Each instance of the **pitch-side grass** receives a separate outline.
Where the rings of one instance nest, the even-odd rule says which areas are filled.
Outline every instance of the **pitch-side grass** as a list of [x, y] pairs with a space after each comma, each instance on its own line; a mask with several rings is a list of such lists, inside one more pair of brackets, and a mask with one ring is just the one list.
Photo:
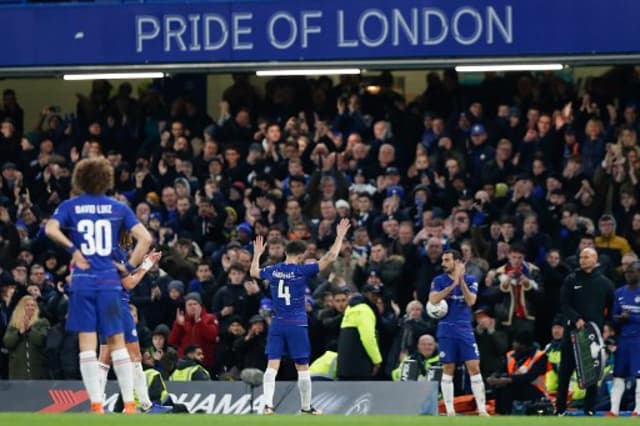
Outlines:
[[602, 426], [608, 424], [625, 424], [638, 423], [638, 418], [610, 418], [598, 417], [594, 418], [576, 417], [518, 417], [496, 416], [489, 418], [483, 418], [472, 416], [445, 417], [417, 416], [320, 416], [316, 417], [293, 415], [260, 416], [254, 415], [207, 415], [203, 414], [193, 415], [140, 415], [129, 417], [122, 415], [109, 414], [104, 416], [97, 416], [86, 414], [39, 414], [17, 413], [0, 413], [0, 425], [15, 426], [104, 426], [116, 425], [121, 426], [210, 426], [214, 425], [227, 426], [313, 426], [317, 425], [336, 426], [411, 426], [416, 425], [441, 426], [469, 426], [473, 425], [512, 426], [546, 426], [550, 425], [571, 426]]

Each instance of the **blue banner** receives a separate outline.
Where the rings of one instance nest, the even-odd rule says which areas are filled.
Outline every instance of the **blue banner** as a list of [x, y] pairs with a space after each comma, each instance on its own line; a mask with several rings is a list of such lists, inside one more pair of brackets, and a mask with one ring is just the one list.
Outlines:
[[2, 18], [0, 67], [141, 64], [256, 62], [281, 61], [353, 61], [368, 59], [400, 59], [459, 58], [638, 53], [640, 49], [636, 28], [640, 12], [640, 2], [628, 0], [465, 0], [400, 0], [393, 2], [385, 0], [349, 1], [336, 0], [268, 1], [189, 3], [36, 5], [32, 6], [8, 5], [0, 8]]

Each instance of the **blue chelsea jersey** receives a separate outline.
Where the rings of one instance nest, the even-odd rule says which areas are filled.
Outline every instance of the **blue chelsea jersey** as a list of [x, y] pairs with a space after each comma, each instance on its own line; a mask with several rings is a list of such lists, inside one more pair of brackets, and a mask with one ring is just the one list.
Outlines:
[[615, 296], [613, 313], [614, 317], [619, 315], [624, 311], [628, 311], [630, 315], [629, 319], [621, 325], [620, 337], [640, 336], [640, 288], [633, 289], [626, 285], [616, 290]]
[[60, 223], [62, 229], [67, 232], [74, 245], [79, 249], [90, 265], [89, 269], [82, 272], [86, 274], [99, 274], [105, 271], [114, 271], [113, 258], [113, 250], [118, 247], [119, 236], [122, 230], [129, 230], [139, 223], [135, 215], [129, 207], [105, 195], [90, 195], [84, 194], [65, 201], [60, 204], [52, 217]]
[[281, 263], [272, 265], [266, 267], [260, 271], [260, 278], [264, 279], [269, 281], [270, 290], [273, 303], [274, 316], [274, 320], [292, 324], [307, 325], [307, 316], [305, 306], [305, 292], [308, 285], [308, 278], [316, 276], [319, 272], [319, 266], [317, 263], [305, 264], [292, 264]]
[[[471, 308], [466, 304], [460, 284], [446, 297], [448, 308], [448, 313], [438, 322], [438, 337], [445, 336], [451, 337], [462, 331], [473, 333], [471, 322]], [[434, 278], [431, 287], [431, 291], [441, 291], [453, 284], [453, 279], [447, 274], [440, 274]], [[471, 275], [465, 274], [464, 279], [469, 289], [472, 293], [477, 294], [478, 288], [478, 283], [476, 278]]]

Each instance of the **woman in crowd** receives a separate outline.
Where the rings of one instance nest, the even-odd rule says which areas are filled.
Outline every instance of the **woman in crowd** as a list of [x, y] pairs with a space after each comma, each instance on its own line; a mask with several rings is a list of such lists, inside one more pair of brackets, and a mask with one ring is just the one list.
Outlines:
[[9, 380], [41, 380], [47, 378], [45, 348], [47, 334], [49, 327], [49, 322], [45, 319], [40, 317], [39, 307], [35, 299], [31, 296], [24, 296], [18, 303], [13, 313], [3, 340], [4, 346], [9, 350]]

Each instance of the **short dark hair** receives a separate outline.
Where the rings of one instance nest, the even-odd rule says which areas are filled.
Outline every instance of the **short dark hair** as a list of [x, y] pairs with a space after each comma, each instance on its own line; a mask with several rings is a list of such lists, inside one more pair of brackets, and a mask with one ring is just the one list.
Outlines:
[[287, 255], [296, 256], [302, 254], [306, 251], [307, 247], [307, 245], [304, 241], [300, 240], [295, 240], [288, 242], [285, 248], [285, 252]]
[[526, 252], [524, 245], [521, 243], [514, 243], [510, 245], [509, 249], [509, 253], [516, 253], [525, 254]]
[[246, 271], [244, 267], [241, 263], [237, 262], [235, 262], [231, 264], [229, 268], [229, 272], [231, 272], [233, 270], [239, 271], [240, 272], [245, 273]]
[[304, 184], [302, 185], [306, 184], [304, 177], [300, 176], [291, 176], [290, 179], [290, 183], [293, 182], [298, 182]]
[[190, 344], [185, 348], [184, 353], [186, 355], [194, 354], [198, 349], [201, 349], [201, 346], [197, 344]]
[[205, 266], [209, 267], [210, 270], [213, 270], [211, 263], [209, 261], [205, 259], [201, 259], [199, 263], [198, 262], [198, 267], [201, 266]]
[[595, 240], [595, 235], [592, 233], [588, 232], [584, 232], [580, 237], [580, 240], [585, 239], [591, 240]]
[[349, 288], [345, 286], [344, 286], [333, 290], [332, 294], [333, 296], [340, 295], [344, 295], [348, 296], [350, 293], [351, 292]]
[[371, 244], [371, 247], [379, 245], [386, 249], [385, 241], [383, 239], [377, 238], [379, 239], [375, 239]]
[[568, 203], [564, 205], [561, 210], [562, 213], [568, 212], [569, 214], [573, 215], [578, 213], [578, 210], [576, 205], [572, 203]]
[[452, 255], [453, 259], [456, 260], [462, 260], [462, 256], [461, 252], [455, 249], [449, 249], [443, 252], [443, 256], [448, 254]]

